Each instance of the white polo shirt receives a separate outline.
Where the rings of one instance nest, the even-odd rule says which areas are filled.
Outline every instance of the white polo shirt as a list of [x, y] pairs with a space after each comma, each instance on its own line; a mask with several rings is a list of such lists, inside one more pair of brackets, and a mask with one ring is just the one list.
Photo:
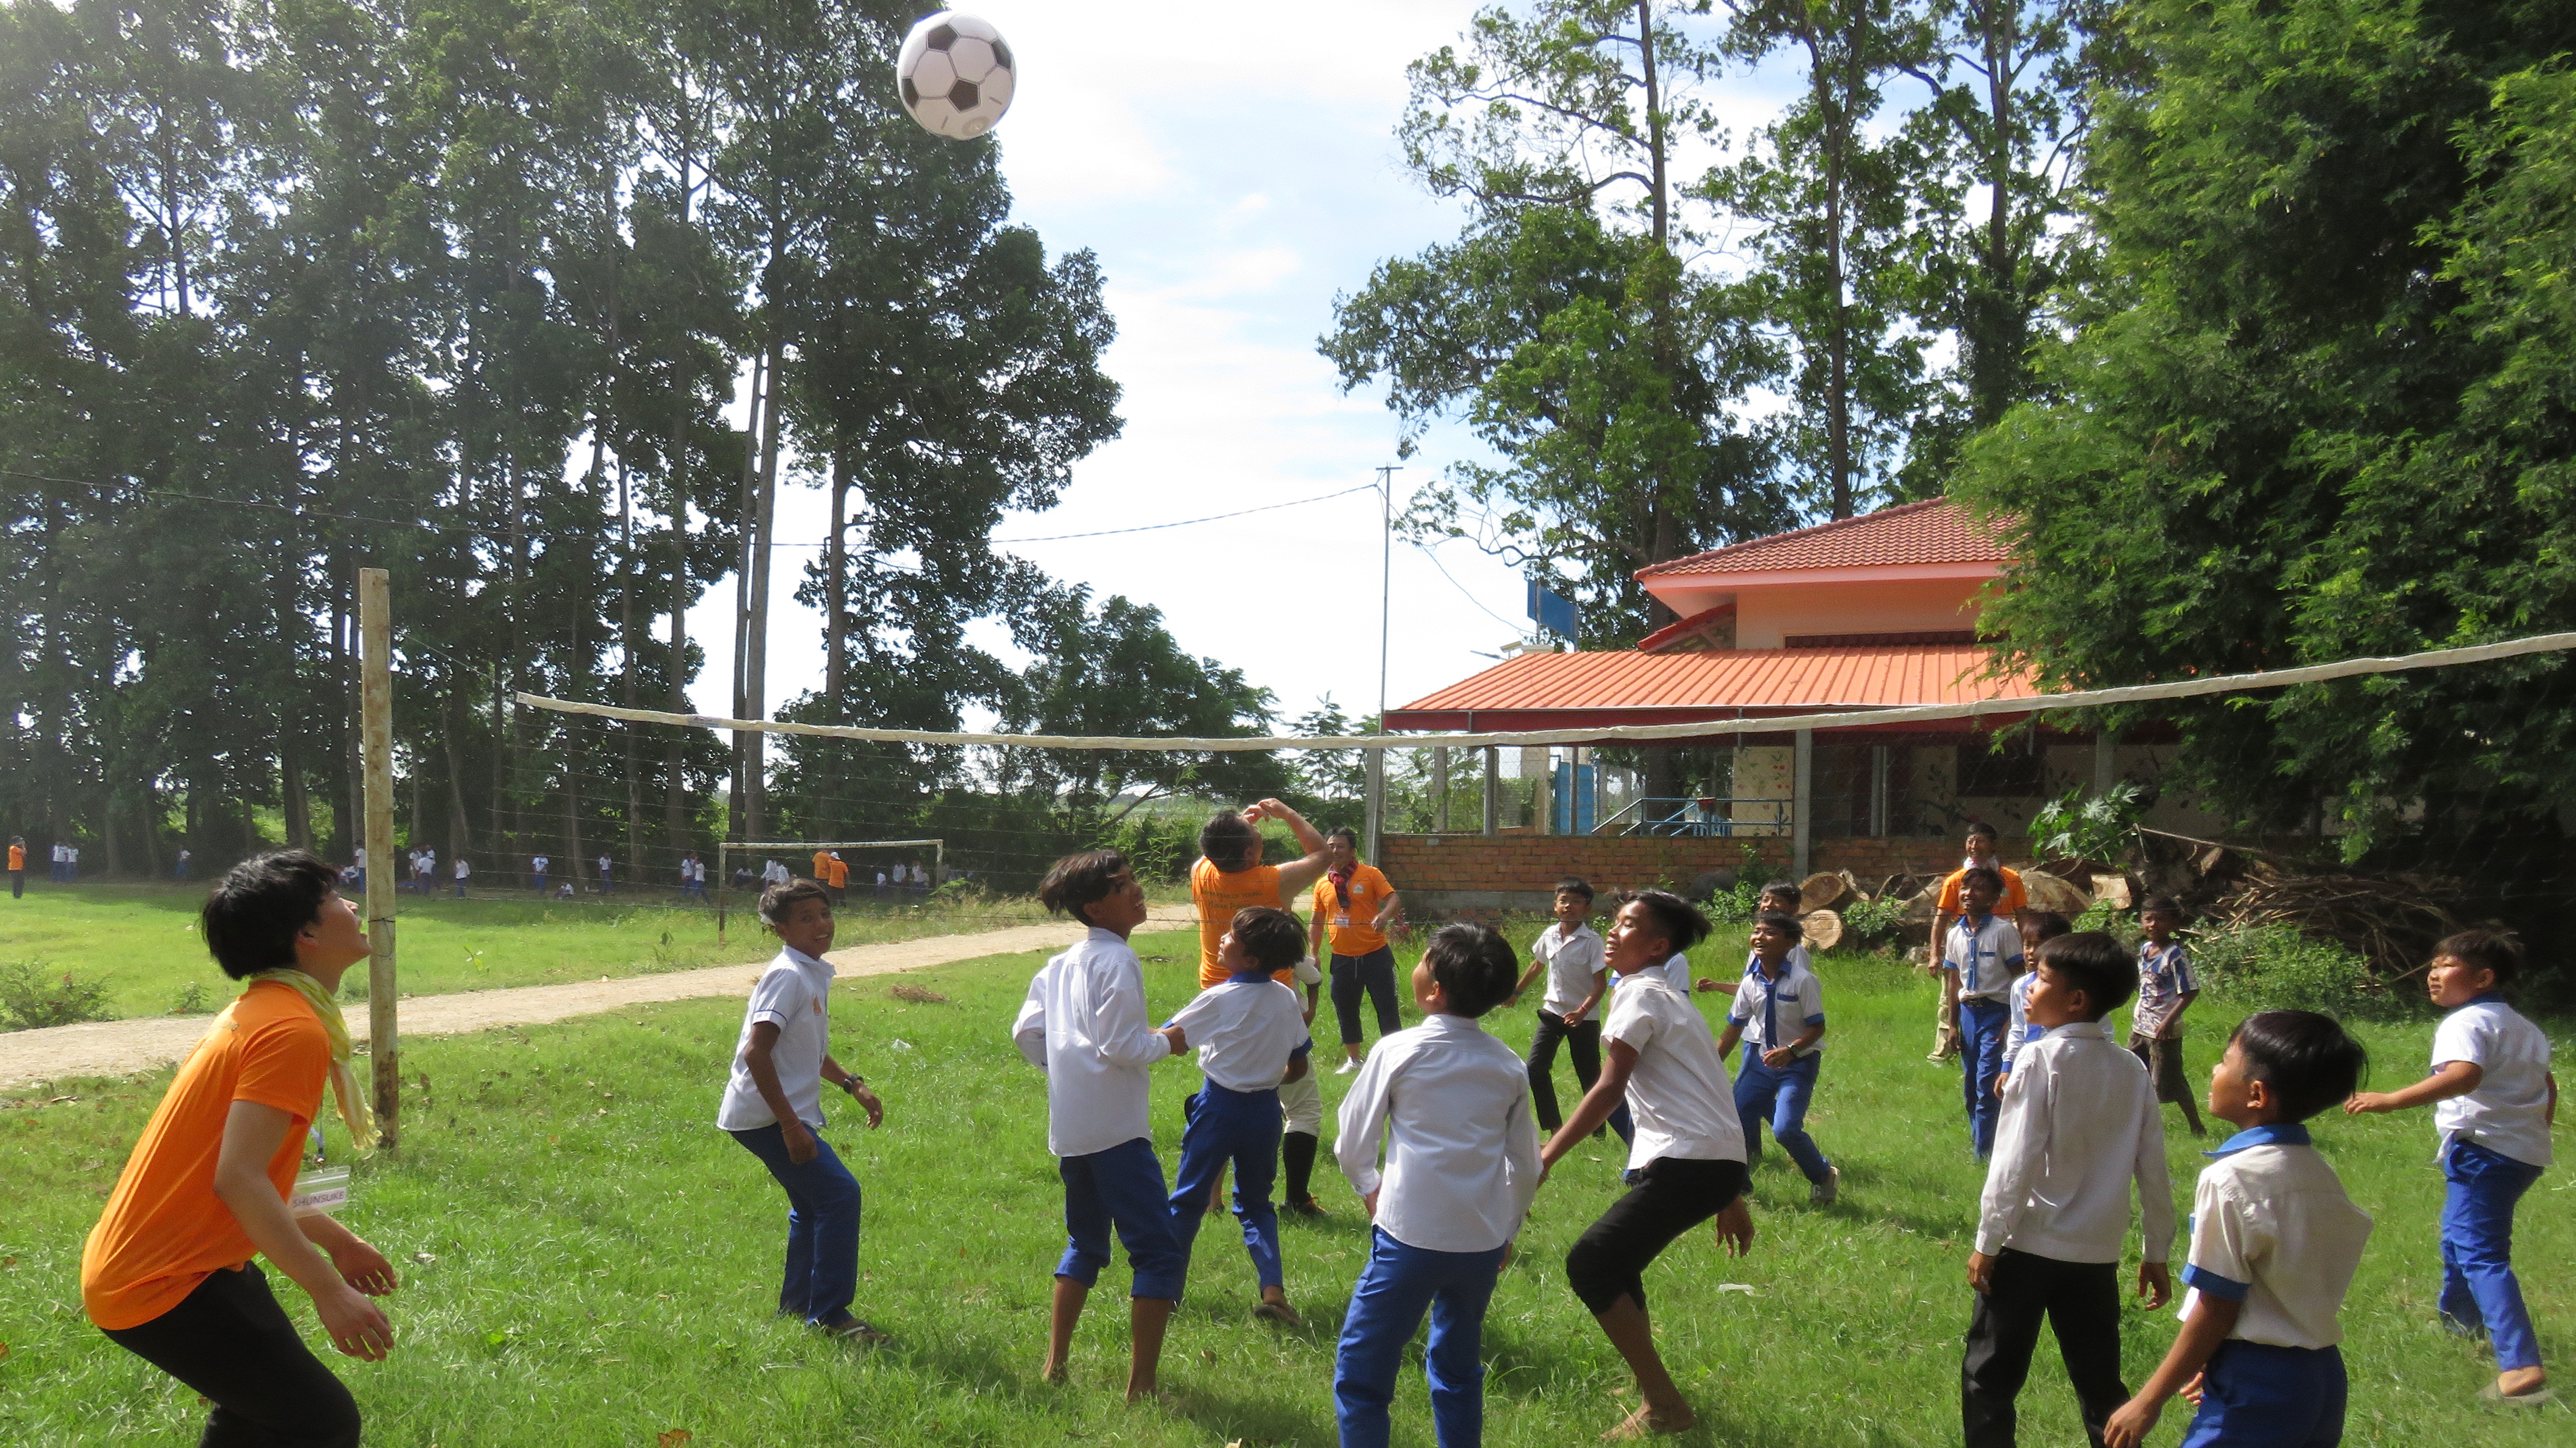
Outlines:
[[779, 1027], [770, 1057], [782, 1090], [798, 1120], [819, 1131], [825, 1123], [819, 1102], [821, 1064], [828, 1051], [828, 990], [836, 972], [831, 964], [784, 946], [752, 988], [717, 1122], [722, 1129], [740, 1131], [771, 1125], [778, 1120], [754, 1082], [746, 1060], [754, 1025], [765, 1020]]
[[2239, 1301], [2243, 1306], [2230, 1338], [2310, 1350], [2340, 1342], [2339, 1312], [2372, 1228], [2372, 1219], [2351, 1202], [2332, 1167], [2312, 1148], [2305, 1125], [2284, 1123], [2241, 1131], [2220, 1146], [2198, 1180], [2183, 1299], [2177, 1314], [2187, 1320], [2203, 1295]]
[[1227, 1090], [1246, 1093], [1276, 1089], [1281, 1083], [1294, 1056], [1311, 1050], [1312, 1044], [1297, 991], [1265, 974], [1232, 977], [1199, 993], [1168, 1022], [1181, 1028], [1206, 1078]]
[[1561, 922], [1550, 926], [1532, 943], [1531, 955], [1546, 965], [1546, 985], [1540, 1009], [1561, 1017], [1591, 997], [1598, 977], [1605, 969], [1603, 939], [1587, 925], [1578, 925], [1569, 934]]
[[2008, 1027], [2004, 1041], [2002, 1070], [2008, 1073], [2018, 1068], [2017, 1061], [2022, 1049], [2038, 1038], [2030, 1027], [2026, 1016], [2029, 993], [2036, 980], [2036, 973], [2033, 969], [2017, 976], [2008, 992]]
[[1614, 974], [1612, 984], [1614, 988], [1631, 978], [1659, 978], [1686, 995], [1692, 991], [1691, 968], [1686, 954], [1675, 953], [1659, 966], [1648, 967], [1636, 977]]
[[1170, 1056], [1169, 1040], [1149, 1025], [1139, 959], [1123, 938], [1093, 926], [1082, 940], [1049, 961], [1034, 976], [1013, 1027], [1013, 1040], [1025, 1058], [1048, 1074], [1048, 1145], [1058, 1157], [1084, 1157], [1150, 1134], [1148, 1066]]
[[2486, 994], [2447, 1014], [2436, 1028], [2430, 1062], [2436, 1071], [2451, 1061], [2469, 1061], [2481, 1067], [2482, 1077], [2476, 1090], [2435, 1103], [2434, 1120], [2445, 1151], [2452, 1139], [2463, 1138], [2528, 1165], [2547, 1168], [2553, 1161], [2548, 1118], [2550, 1043], [2545, 1033], [2500, 998]]
[[[1419, 1025], [1384, 1036], [1367, 1058], [1340, 1107], [1335, 1152], [1340, 1169], [1360, 1196], [1378, 1191], [1375, 1225], [1408, 1246], [1434, 1251], [1479, 1252], [1501, 1248], [1517, 1234], [1539, 1183], [1539, 1146], [1526, 1070], [1517, 1054], [1465, 1016], [1434, 1014]], [[1382, 1132], [1387, 1140], [1384, 1174], [1376, 1164]]]
[[550, 865], [550, 857], [543, 855], [533, 856], [531, 863], [532, 873], [539, 874], [547, 873]]
[[1992, 1255], [2007, 1247], [2069, 1263], [2119, 1262], [2131, 1215], [2131, 1186], [2136, 1186], [2144, 1261], [2162, 1263], [2169, 1259], [2175, 1226], [2161, 1115], [2146, 1068], [2098, 1022], [2069, 1022], [2026, 1044], [2005, 1088], [1976, 1234], [1976, 1251]]
[[2000, 915], [1993, 915], [1980, 927], [1964, 916], [1952, 927], [1944, 943], [1943, 964], [1960, 975], [1959, 994], [1962, 999], [2000, 1001], [2006, 996], [2013, 978], [2022, 972], [2024, 952], [2017, 929]]
[[[1765, 1050], [1791, 1045], [1810, 1026], [1824, 1024], [1820, 981], [1798, 960], [1795, 951], [1783, 963], [1783, 974], [1775, 980], [1764, 972], [1757, 956], [1740, 983], [1728, 1015], [1742, 1026], [1744, 1041]], [[1799, 1060], [1819, 1054], [1824, 1047], [1821, 1039], [1797, 1052]]]
[[1689, 997], [1660, 976], [1642, 975], [1614, 995], [1603, 1033], [1604, 1042], [1622, 1042], [1637, 1052], [1637, 1062], [1627, 1084], [1626, 1098], [1635, 1126], [1627, 1165], [1633, 1170], [1661, 1158], [1744, 1161], [1746, 1142], [1735, 1108], [1730, 1075], [1706, 1021]]

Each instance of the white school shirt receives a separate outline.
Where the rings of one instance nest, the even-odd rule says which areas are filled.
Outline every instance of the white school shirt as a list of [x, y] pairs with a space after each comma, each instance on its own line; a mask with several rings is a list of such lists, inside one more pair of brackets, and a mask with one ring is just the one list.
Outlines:
[[1735, 1108], [1731, 1077], [1704, 1018], [1689, 997], [1658, 976], [1645, 974], [1614, 995], [1603, 1033], [1604, 1042], [1622, 1042], [1637, 1051], [1637, 1062], [1626, 1086], [1626, 1100], [1635, 1124], [1627, 1166], [1634, 1170], [1661, 1158], [1744, 1161], [1746, 1142]]
[[550, 863], [550, 857], [545, 855], [537, 855], [531, 859], [532, 873], [543, 874], [548, 871]]
[[754, 1025], [767, 1020], [780, 1030], [770, 1056], [782, 1090], [798, 1120], [818, 1131], [825, 1125], [820, 1106], [820, 1069], [828, 1050], [828, 990], [836, 972], [830, 963], [783, 946], [752, 988], [717, 1121], [719, 1127], [733, 1132], [771, 1125], [778, 1120], [753, 1080], [747, 1060]]
[[1232, 977], [1200, 992], [1168, 1022], [1182, 1029], [1187, 1044], [1197, 1052], [1199, 1068], [1212, 1082], [1228, 1090], [1248, 1093], [1278, 1088], [1294, 1056], [1311, 1050], [1311, 1039], [1296, 990], [1264, 974]]
[[453, 869], [454, 878], [461, 881], [470, 877], [471, 869], [469, 861], [461, 857], [454, 862]]
[[1013, 1027], [1013, 1039], [1024, 1058], [1047, 1073], [1049, 1107], [1048, 1146], [1059, 1157], [1087, 1156], [1150, 1135], [1148, 1066], [1171, 1055], [1169, 1041], [1149, 1024], [1139, 959], [1123, 938], [1094, 926], [1081, 941], [1048, 961], [1034, 976]]
[[1532, 956], [1546, 965], [1546, 983], [1540, 1009], [1561, 1017], [1592, 996], [1597, 977], [1605, 970], [1603, 939], [1587, 925], [1577, 926], [1569, 935], [1560, 922], [1544, 930], [1531, 947]]
[[[1539, 1184], [1539, 1157], [1526, 1068], [1510, 1048], [1464, 1016], [1435, 1013], [1420, 1025], [1386, 1035], [1368, 1056], [1340, 1108], [1335, 1152], [1339, 1166], [1359, 1195], [1378, 1192], [1375, 1224], [1401, 1243], [1432, 1252], [1483, 1252], [1502, 1247], [1516, 1235]], [[1387, 1136], [1384, 1174], [1376, 1164], [1381, 1134]]]
[[2434, 1120], [2445, 1151], [2453, 1139], [2463, 1137], [2525, 1164], [2545, 1168], [2553, 1162], [2548, 1119], [2550, 1042], [2540, 1029], [2499, 998], [2487, 994], [2447, 1014], [2436, 1028], [2430, 1062], [2435, 1071], [2451, 1061], [2475, 1062], [2484, 1073], [2476, 1090], [2435, 1103]]
[[[1788, 953], [1788, 959], [1795, 967], [1812, 970], [1812, 959], [1806, 946], [1802, 943], [1793, 945]], [[1759, 951], [1748, 948], [1745, 966], [1745, 970], [1749, 972], [1758, 969]]]
[[2198, 1181], [2180, 1317], [2187, 1320], [2203, 1294], [2239, 1301], [2242, 1309], [2229, 1338], [2313, 1350], [2340, 1342], [2339, 1311], [2373, 1226], [2371, 1217], [2351, 1202], [2334, 1170], [2313, 1147], [2304, 1124], [2284, 1123], [2241, 1131], [2219, 1147]]
[[2016, 927], [1999, 915], [1989, 916], [1982, 927], [1976, 927], [1963, 915], [1945, 939], [1943, 963], [1960, 975], [1960, 998], [1991, 1001], [2003, 999], [2015, 975], [2020, 974], [2025, 954]]
[[[1743, 1026], [1742, 1041], [1762, 1049], [1783, 1047], [1795, 1042], [1808, 1026], [1824, 1024], [1820, 982], [1793, 953], [1784, 960], [1782, 975], [1775, 981], [1764, 972], [1757, 960], [1747, 969], [1728, 1012], [1731, 1019]], [[1798, 1051], [1798, 1060], [1819, 1054], [1823, 1048], [1823, 1039]]]
[[2098, 1022], [2069, 1022], [2028, 1043], [2006, 1086], [1982, 1203], [1975, 1250], [1992, 1256], [2006, 1247], [2069, 1263], [2119, 1262], [2131, 1214], [2130, 1187], [2136, 1184], [2144, 1262], [2162, 1263], [2169, 1258], [2175, 1226], [2161, 1115], [2146, 1068]]
[[[1685, 954], [1675, 953], [1659, 966], [1649, 967], [1635, 978], [1660, 978], [1686, 995], [1693, 989], [1689, 962]], [[1614, 972], [1611, 983], [1614, 989], [1631, 977], [1622, 976]]]
[[613, 860], [611, 856], [604, 854], [597, 859], [598, 873], [605, 878], [610, 874], [613, 867]]
[[2029, 970], [2016, 977], [2008, 993], [2008, 1029], [2004, 1041], [2002, 1070], [2007, 1073], [2017, 1069], [2017, 1061], [2022, 1048], [2036, 1039], [2027, 1020], [2027, 1000], [2036, 978], [2036, 970]]
[[366, 868], [367, 856], [365, 849], [358, 849], [353, 852], [353, 866], [361, 871]]
[[2199, 989], [2190, 967], [2187, 952], [2179, 941], [2171, 941], [2161, 949], [2142, 941], [2138, 957], [2139, 984], [2132, 1016], [2133, 1033], [2156, 1039], [2168, 1034], [2171, 1018], [2180, 1005], [2182, 996]]

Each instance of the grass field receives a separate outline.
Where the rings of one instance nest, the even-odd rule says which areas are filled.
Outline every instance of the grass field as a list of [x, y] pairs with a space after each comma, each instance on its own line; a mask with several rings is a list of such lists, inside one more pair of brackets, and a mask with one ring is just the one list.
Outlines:
[[[686, 1429], [690, 1448], [817, 1443], [948, 1444], [1330, 1445], [1333, 1338], [1368, 1238], [1354, 1198], [1326, 1163], [1318, 1182], [1331, 1219], [1285, 1226], [1288, 1289], [1311, 1325], [1286, 1333], [1248, 1319], [1253, 1277], [1228, 1228], [1210, 1224], [1166, 1349], [1167, 1403], [1122, 1407], [1124, 1264], [1111, 1268], [1080, 1333], [1070, 1389], [1037, 1381], [1062, 1197], [1043, 1139], [1044, 1083], [1011, 1049], [1007, 1027], [1037, 956], [985, 960], [904, 976], [947, 995], [944, 1005], [895, 1000], [884, 977], [844, 983], [835, 1009], [836, 1052], [882, 1090], [889, 1117], [874, 1134], [837, 1112], [831, 1132], [868, 1194], [859, 1311], [898, 1336], [894, 1348], [856, 1354], [771, 1319], [784, 1203], [756, 1162], [710, 1125], [740, 1006], [715, 1000], [414, 1045], [405, 1054], [410, 1126], [400, 1158], [362, 1164], [347, 1219], [404, 1269], [395, 1356], [379, 1366], [331, 1357], [359, 1396], [372, 1445], [559, 1448], [644, 1444]], [[1957, 1364], [1970, 1301], [1961, 1273], [1979, 1178], [1966, 1150], [1955, 1071], [1925, 1063], [1931, 988], [1883, 959], [1827, 958], [1831, 1050], [1810, 1125], [1846, 1175], [1842, 1203], [1819, 1212], [1775, 1151], [1755, 1173], [1756, 1251], [1732, 1261], [1701, 1231], [1676, 1244], [1647, 1277], [1659, 1338], [1703, 1425], [1683, 1442], [1791, 1447], [1957, 1442]], [[0, 1100], [0, 1442], [56, 1445], [193, 1443], [199, 1403], [86, 1326], [76, 1294], [79, 1246], [165, 1078], [56, 1085], [54, 1097]], [[2564, 1405], [2514, 1417], [2475, 1402], [2488, 1360], [2433, 1326], [2439, 1183], [2425, 1114], [2319, 1122], [2319, 1141], [2379, 1227], [2344, 1316], [2354, 1385], [2349, 1444], [2564, 1445], [2576, 1426]], [[1487, 1322], [1489, 1442], [1551, 1448], [1589, 1441], [1621, 1415], [1622, 1366], [1562, 1282], [1563, 1251], [1618, 1191], [1615, 1144], [1571, 1157], [1544, 1190]], [[2524, 1203], [2517, 1253], [2548, 1357], [2561, 1364], [2576, 1347], [2576, 1236], [2565, 1174], [2551, 1173]], [[2081, 1442], [2068, 1389], [2045, 1347], [2025, 1399], [2025, 1443]], [[1154, 1011], [1176, 1009], [1192, 991], [1184, 936], [1141, 939]], [[2421, 1071], [2430, 1023], [2365, 1027], [2383, 1085]], [[1156, 1138], [1169, 1168], [1194, 1071], [1178, 1063], [1155, 1071]], [[2124, 1359], [2135, 1383], [2171, 1341], [2172, 1316], [2128, 1313]], [[1397, 1403], [1397, 1443], [1432, 1442], [1418, 1368]], [[2170, 1115], [2180, 1211], [2201, 1157]], [[2228, 1018], [2223, 1008], [2198, 1020], [2190, 1057], [2200, 1071]], [[1517, 1047], [1529, 1034], [1528, 1004], [1488, 1022]], [[281, 1297], [309, 1323], [301, 1294], [280, 1278]], [[2179, 1407], [2151, 1442], [2178, 1441]], [[1329, 1103], [1352, 1079], [1325, 1075]]]

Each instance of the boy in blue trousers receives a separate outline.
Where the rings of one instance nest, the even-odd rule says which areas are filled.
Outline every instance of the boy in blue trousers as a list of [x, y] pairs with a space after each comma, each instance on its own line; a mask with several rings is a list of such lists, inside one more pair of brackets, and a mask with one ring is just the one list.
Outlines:
[[[1496, 1280], [1540, 1181], [1539, 1147], [1524, 1065], [1510, 1047], [1481, 1030], [1476, 1020], [1513, 994], [1517, 964], [1508, 942], [1488, 927], [1455, 923], [1436, 932], [1411, 976], [1423, 1024], [1381, 1037], [1340, 1108], [1336, 1158], [1374, 1220], [1371, 1255], [1355, 1287], [1338, 1347], [1334, 1389], [1340, 1448], [1386, 1448], [1390, 1406], [1404, 1351], [1427, 1310], [1432, 1318], [1426, 1369], [1439, 1448], [1478, 1448], [1483, 1422], [1481, 1328]], [[1376, 1165], [1381, 1135], [1388, 1138], [1384, 1173]]]
[[2510, 1258], [2513, 1215], [2519, 1201], [2551, 1162], [2556, 1089], [2547, 1035], [2503, 1000], [2501, 993], [2518, 972], [2523, 952], [2519, 940], [2501, 931], [2479, 929], [2454, 935], [2438, 944], [2427, 982], [2432, 1001], [2448, 1012], [2434, 1033], [2431, 1076], [2397, 1092], [2356, 1094], [2347, 1104], [2347, 1112], [2385, 1112], [2433, 1103], [2447, 1193], [2440, 1226], [2443, 1281], [2438, 1307], [2446, 1326], [2462, 1336], [2488, 1335], [2500, 1374], [2481, 1394], [2491, 1401], [2534, 1406], [2549, 1398], [2535, 1334]]
[[1996, 1080], [2005, 1069], [2004, 1040], [2009, 1027], [2009, 994], [2013, 980], [2022, 973], [2024, 954], [2019, 935], [2012, 923], [1994, 912], [2004, 892], [2004, 877], [1993, 867], [1973, 866], [1960, 872], [1962, 913], [1944, 938], [1940, 970], [1955, 981], [1965, 1104], [1974, 1156], [1982, 1162], [1991, 1155], [2000, 1107]]
[[1737, 990], [1719, 1046], [1720, 1059], [1729, 1058], [1740, 1040], [1749, 1046], [1733, 1085], [1734, 1106], [1744, 1132], [1747, 1161], [1758, 1159], [1760, 1130], [1767, 1118], [1777, 1141], [1810, 1183], [1810, 1206], [1829, 1206], [1837, 1199], [1840, 1172], [1827, 1161], [1803, 1125], [1819, 1073], [1826, 1025], [1818, 979], [1795, 958], [1802, 952], [1803, 928], [1797, 916], [1777, 911], [1758, 915], [1750, 936], [1754, 959]]
[[1277, 971], [1294, 968], [1303, 958], [1302, 930], [1295, 916], [1276, 908], [1252, 907], [1237, 911], [1217, 950], [1229, 978], [1193, 998], [1169, 1023], [1194, 1045], [1206, 1080], [1189, 1102], [1174, 1189], [1168, 1200], [1171, 1222], [1186, 1263], [1214, 1188], [1231, 1162], [1235, 1185], [1233, 1209], [1258, 1279], [1261, 1300], [1254, 1315], [1293, 1327], [1303, 1325], [1285, 1298], [1277, 1216], [1270, 1194], [1278, 1171], [1283, 1124], [1279, 1086], [1309, 1074], [1312, 1039], [1295, 989], [1272, 978]]

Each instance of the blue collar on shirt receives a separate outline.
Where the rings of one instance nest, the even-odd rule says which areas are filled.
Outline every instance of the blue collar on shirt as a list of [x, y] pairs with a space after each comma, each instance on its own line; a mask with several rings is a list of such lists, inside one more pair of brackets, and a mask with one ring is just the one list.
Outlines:
[[1273, 980], [1273, 973], [1259, 969], [1256, 965], [1254, 971], [1230, 974], [1227, 979], [1228, 983], [1258, 983]]
[[2216, 1149], [2203, 1153], [2209, 1157], [2218, 1158], [2252, 1147], [2270, 1144], [2306, 1146], [2312, 1144], [2309, 1132], [2304, 1123], [2286, 1122], [2258, 1126], [2235, 1133]]
[[2474, 995], [2471, 1000], [2463, 1004], [2459, 1009], [2464, 1009], [2469, 1006], [2483, 1004], [2504, 1004], [2504, 999], [2500, 992], [2491, 990]]

